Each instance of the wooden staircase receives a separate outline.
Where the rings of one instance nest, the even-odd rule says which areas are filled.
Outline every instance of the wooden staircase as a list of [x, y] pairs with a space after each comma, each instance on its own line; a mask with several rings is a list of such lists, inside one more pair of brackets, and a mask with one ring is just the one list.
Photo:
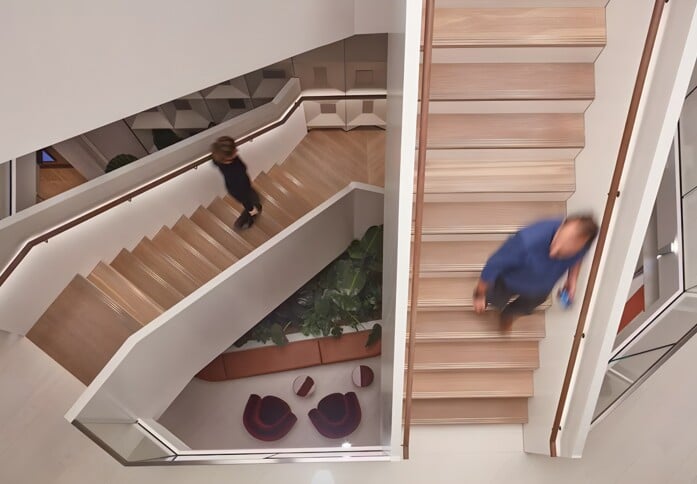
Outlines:
[[206, 207], [201, 206], [188, 216], [183, 216], [171, 227], [163, 227], [153, 238], [144, 237], [133, 249], [124, 249], [110, 262], [101, 262], [85, 277], [77, 275], [51, 305], [26, 336], [85, 384], [89, 384], [129, 336], [190, 294], [353, 181], [357, 181], [382, 186], [384, 182], [384, 132], [379, 130], [359, 130], [347, 133], [337, 130], [310, 131], [283, 164], [275, 166], [267, 173], [262, 173], [253, 181], [263, 203], [263, 211], [252, 228], [240, 231], [234, 229], [234, 222], [240, 214], [241, 206], [228, 196], [217, 197]]
[[534, 314], [517, 321], [510, 332], [501, 332], [494, 312], [478, 316], [472, 310], [472, 289], [487, 258], [511, 233], [540, 218], [565, 215], [566, 201], [575, 190], [574, 160], [584, 145], [584, 112], [594, 98], [594, 61], [605, 42], [604, 0], [580, 0], [565, 8], [565, 1], [491, 0], [436, 0], [427, 148], [420, 284], [415, 332], [415, 352], [412, 357], [414, 375], [412, 424], [524, 423], [528, 420], [527, 399], [533, 395], [533, 372], [539, 366], [538, 343], [545, 336], [545, 304]]

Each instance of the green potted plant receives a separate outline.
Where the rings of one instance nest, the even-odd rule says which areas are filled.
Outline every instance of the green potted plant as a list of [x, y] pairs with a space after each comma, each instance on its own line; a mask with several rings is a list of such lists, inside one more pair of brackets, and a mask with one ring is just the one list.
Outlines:
[[[345, 325], [359, 331], [363, 323], [380, 319], [382, 308], [382, 270], [383, 226], [373, 226], [368, 229], [362, 238], [352, 242], [348, 249], [299, 290], [236, 342], [235, 346], [240, 347], [252, 340], [264, 343], [270, 340], [279, 345], [287, 343], [287, 333], [300, 332], [306, 336], [324, 337], [328, 336], [341, 337]], [[365, 346], [371, 346], [381, 339], [381, 325], [375, 324], [369, 336]]]
[[119, 154], [111, 159], [108, 163], [105, 168], [105, 173], [107, 173], [131, 163], [139, 159], [133, 155], [129, 154]]

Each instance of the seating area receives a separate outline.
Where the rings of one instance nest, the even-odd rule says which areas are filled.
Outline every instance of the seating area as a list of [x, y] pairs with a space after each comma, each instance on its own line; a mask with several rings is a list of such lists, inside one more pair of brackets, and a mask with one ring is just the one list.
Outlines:
[[[359, 359], [228, 380], [210, 382], [194, 377], [157, 421], [194, 450], [226, 449], [274, 449], [335, 447], [349, 441], [353, 447], [380, 445], [381, 399], [381, 356]], [[350, 403], [345, 409], [345, 416], [334, 409], [335, 397], [328, 398], [330, 403], [320, 403], [332, 394], [345, 395], [352, 392], [356, 395], [357, 406]], [[328, 422], [324, 426], [311, 416], [320, 411]], [[265, 397], [274, 397], [281, 400], [283, 405], [270, 398], [266, 404]], [[295, 419], [286, 416], [285, 404]], [[362, 379], [354, 380], [355, 373], [363, 375]]]
[[361, 419], [361, 408], [357, 397], [354, 392], [349, 392], [345, 394], [335, 393], [326, 396], [319, 402], [316, 409], [310, 410], [308, 416], [319, 433], [328, 438], [335, 439], [346, 437], [352, 433], [359, 426]]
[[[288, 403], [276, 396], [269, 395], [262, 398], [256, 394], [251, 394], [244, 409], [243, 418], [244, 426], [250, 435], [259, 440], [269, 442], [280, 440], [288, 434], [298, 420]], [[344, 393], [335, 392], [325, 396], [308, 413], [308, 417], [316, 430], [323, 436], [330, 439], [338, 439], [346, 437], [353, 433], [361, 423], [361, 407], [357, 394], [353, 391]], [[311, 397], [316, 387], [314, 379], [306, 375], [300, 375], [293, 380], [292, 385], [293, 393], [302, 400]], [[359, 365], [352, 373], [352, 381], [357, 388], [365, 388], [372, 384], [374, 377], [373, 369], [366, 365]], [[355, 375], [359, 375], [358, 381]]]
[[290, 408], [286, 402], [279, 398], [274, 396], [266, 396], [262, 398], [258, 395], [252, 394], [249, 399], [244, 411], [243, 420], [244, 426], [251, 435], [260, 440], [265, 441], [275, 441], [281, 439], [290, 431], [297, 421], [297, 417], [291, 412]]

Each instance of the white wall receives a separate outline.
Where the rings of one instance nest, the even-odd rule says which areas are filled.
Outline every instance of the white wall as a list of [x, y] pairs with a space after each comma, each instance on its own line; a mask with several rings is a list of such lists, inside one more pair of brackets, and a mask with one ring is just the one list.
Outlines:
[[36, 161], [36, 153], [32, 153], [16, 158], [16, 210], [20, 211], [35, 205], [37, 200], [37, 189], [38, 167]]
[[85, 142], [82, 138], [79, 136], [74, 138], [54, 144], [53, 147], [62, 156], [82, 175], [88, 180], [104, 175], [104, 171], [107, 161], [100, 158]]
[[4, 163], [0, 163], [0, 219], [1, 219], [10, 215], [10, 185], [11, 181], [10, 174], [10, 162], [6, 162]]
[[0, 160], [11, 159], [220, 82], [231, 79], [317, 47], [355, 34], [353, 0], [280, 0], [177, 2], [163, 0], [98, 3], [81, 0], [67, 0], [62, 2], [6, 0], [0, 20], [0, 57], [3, 61], [3, 87], [0, 91], [0, 133], [13, 133], [0, 143]]
[[125, 121], [119, 120], [88, 132], [84, 135], [106, 159], [108, 161], [120, 154], [130, 154], [138, 158], [142, 158], [148, 154], [146, 150], [139, 142], [135, 135], [128, 126]]
[[[67, 419], [109, 419], [114, 417], [113, 409], [100, 404], [105, 395], [132, 417], [157, 419], [185, 387], [194, 375], [317, 273], [343, 251], [355, 237], [362, 236], [367, 228], [382, 220], [380, 209], [383, 203], [382, 191], [366, 185], [353, 183], [347, 188], [304, 216], [247, 257], [220, 274], [129, 338], [95, 379], [68, 414]], [[355, 212], [354, 205], [356, 197], [368, 199], [372, 209]], [[279, 270], [283, 271], [284, 277], [279, 277]], [[355, 226], [355, 219], [362, 221]]]
[[355, 0], [355, 33], [360, 34], [394, 32], [400, 32], [400, 30], [395, 30], [395, 21], [401, 18], [401, 14], [407, 7], [404, 2], [397, 2], [393, 0]]
[[626, 299], [634, 268], [671, 146], [679, 116], [697, 55], [697, 0], [667, 3], [660, 41], [655, 52], [655, 57], [629, 154], [629, 163], [620, 188], [621, 194], [618, 200], [600, 269], [600, 275], [589, 314], [589, 323], [586, 330], [566, 418], [562, 425], [560, 444], [560, 455], [577, 456], [581, 454], [605, 372], [606, 362], [611, 352], [623, 306], [616, 303]]
[[[626, 117], [642, 49], [654, 0], [612, 0], [606, 9], [607, 45], [595, 63], [596, 91], [594, 101], [585, 113], [585, 147], [576, 159], [576, 191], [567, 204], [567, 212], [591, 211], [599, 221], [602, 215]], [[577, 303], [567, 313], [556, 306], [546, 312], [546, 338], [540, 342], [540, 367], [534, 374], [535, 396], [529, 400], [529, 423], [524, 426], [525, 450], [534, 453], [549, 454], [549, 438], [563, 379], [580, 310], [580, 302], [585, 290], [592, 253], [586, 259], [579, 279]]]
[[[124, 248], [131, 249], [144, 237], [153, 237], [164, 225], [171, 226], [183, 215], [190, 215], [201, 205], [207, 205], [216, 197], [225, 193], [223, 181], [218, 170], [209, 162], [162, 185], [54, 237], [46, 244], [41, 244], [32, 249], [19, 266], [4, 283], [0, 292], [0, 306], [7, 317], [0, 318], [0, 329], [21, 334], [25, 334], [76, 274], [87, 275], [99, 261], [110, 261]], [[304, 115], [301, 108], [281, 126], [240, 147], [240, 151], [252, 176], [283, 161], [305, 136]], [[225, 132], [235, 135], [240, 123], [255, 119], [253, 112], [234, 119], [202, 134], [182, 142], [184, 146], [170, 154], [186, 161], [186, 153], [205, 154], [212, 139]], [[133, 169], [135, 163], [92, 181], [97, 183]], [[149, 159], [162, 160], [162, 153], [166, 154], [171, 150], [165, 150], [141, 161], [145, 162]], [[50, 204], [52, 199], [40, 205]], [[52, 277], [43, 277], [49, 272]]]

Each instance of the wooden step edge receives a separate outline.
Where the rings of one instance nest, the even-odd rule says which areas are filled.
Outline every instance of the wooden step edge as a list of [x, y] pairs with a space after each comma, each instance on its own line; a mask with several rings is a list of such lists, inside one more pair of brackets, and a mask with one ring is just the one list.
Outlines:
[[[528, 370], [533, 371], [539, 368], [539, 362], [507, 362], [469, 362], [447, 363], [419, 363], [414, 365], [414, 372], [421, 372], [434, 371], [441, 372], [464, 370], [485, 370], [489, 369], [496, 370]], [[408, 369], [408, 365], [405, 365], [405, 369]]]
[[215, 250], [216, 254], [216, 258], [222, 258], [225, 262], [225, 266], [223, 267], [223, 261], [209, 261], [211, 262], [222, 271], [223, 271], [239, 260], [239, 259], [221, 244], [212, 236], [192, 220], [186, 217], [182, 216], [172, 228], [171, 230], [184, 238], [182, 234], [177, 233], [180, 231], [187, 232], [190, 228], [193, 233], [193, 235], [201, 238]]
[[423, 230], [424, 234], [435, 235], [460, 234], [514, 234], [526, 226], [521, 224], [522, 225], [497, 225], [483, 226], [479, 225], [459, 226], [454, 225], [448, 226], [424, 226]]
[[204, 217], [219, 230], [231, 238], [246, 251], [245, 255], [254, 250], [253, 246], [230, 227], [221, 220], [213, 213], [205, 207], [200, 206], [189, 219], [205, 232], [222, 245], [224, 244], [220, 241], [218, 241], [214, 234], [209, 234], [203, 226], [199, 225], [196, 219], [200, 217]]
[[[196, 263], [206, 267], [206, 268], [214, 277], [222, 272], [219, 268], [210, 261], [201, 253], [178, 234], [168, 227], [164, 227], [153, 237], [152, 241], [162, 253], [166, 253], [165, 241], [162, 241], [159, 234], [162, 232], [164, 237], [170, 237], [173, 243], [177, 245], [181, 249], [190, 255], [196, 262]], [[157, 239], [160, 239], [161, 243]]]
[[[202, 281], [193, 274], [185, 267], [180, 262], [176, 260], [168, 253], [156, 246], [152, 240], [152, 239], [146, 237], [138, 244], [146, 243], [152, 246], [151, 249], [154, 251], [170, 265], [183, 274], [198, 287], [202, 286], [207, 281]], [[138, 246], [134, 250], [134, 255], [138, 256], [135, 252]]]
[[524, 424], [528, 423], [528, 417], [504, 416], [500, 417], [473, 417], [467, 418], [463, 417], [455, 418], [411, 418], [411, 425], [456, 425], [479, 424]]
[[[85, 278], [101, 291], [117, 303], [133, 318], [143, 325], [151, 322], [139, 316], [140, 311], [131, 305], [126, 297], [118, 292], [116, 288], [110, 285], [107, 281], [102, 278], [94, 270]], [[106, 267], [113, 272], [115, 277], [118, 277], [125, 286], [127, 286], [132, 295], [137, 298], [140, 302], [151, 307], [154, 312], [161, 314], [166, 310], [162, 307], [124, 276], [107, 264], [100, 262]]]
[[[416, 309], [420, 311], [437, 310], [445, 311], [452, 310], [464, 310], [462, 309], [472, 310], [473, 306], [472, 299], [463, 298], [461, 299], [429, 299], [420, 301]], [[547, 301], [538, 307], [538, 310], [548, 309], [551, 305], [551, 301], [549, 298]]]
[[[421, 342], [425, 343], [430, 342], [448, 342], [459, 343], [471, 341], [484, 342], [495, 342], [511, 340], [520, 341], [542, 341], [545, 337], [545, 331], [516, 331], [514, 322], [514, 327], [509, 331], [494, 331], [468, 332], [439, 332], [435, 333], [423, 332], [416, 332], [415, 338], [417, 343]], [[409, 334], [405, 339], [409, 342]]]
[[[161, 307], [168, 309], [186, 297], [173, 286], [164, 278], [144, 263], [132, 253], [124, 249], [110, 264], [113, 269], [143, 291]], [[146, 277], [148, 281], [140, 281], [149, 286], [154, 292], [149, 293], [144, 284], [143, 286], [136, 283], [137, 279], [131, 279], [127, 274], [127, 266], [131, 266]], [[163, 295], [166, 296], [167, 301], [158, 299]], [[124, 253], [128, 259], [121, 262], [118, 261], [124, 258]]]
[[463, 272], [480, 273], [485, 265], [481, 264], [465, 264], [467, 263], [459, 264], [449, 264], [444, 263], [440, 264], [430, 263], [422, 263], [420, 267], [420, 272]]
[[307, 190], [302, 189], [288, 178], [283, 176], [278, 173], [282, 170], [279, 170], [274, 173], [267, 174], [271, 182], [281, 190], [285, 194], [290, 197], [296, 197], [302, 199], [303, 203], [311, 210], [320, 203], [319, 198]]
[[413, 392], [412, 399], [449, 399], [472, 398], [528, 398], [534, 395], [532, 391], [524, 391], [518, 392], [506, 390], [490, 390], [486, 391], [478, 390], [474, 390], [470, 391], [452, 391], [430, 392]]
[[[431, 140], [427, 143], [427, 150], [461, 150], [484, 149], [508, 149], [512, 150], [521, 149], [565, 149], [582, 150], [585, 146], [585, 141], [575, 141], [557, 140], [553, 141], [547, 140], [511, 140], [489, 139], [484, 139], [480, 140], [471, 140], [467, 142], [457, 141], [449, 142], [443, 141], [439, 142], [435, 142]], [[416, 150], [419, 148], [417, 143]]]
[[[557, 47], [576, 48], [602, 48], [606, 46], [606, 37], [579, 38], [562, 41], [552, 39], [546, 40], [542, 39], [534, 41], [529, 40], [518, 42], [506, 40], [497, 41], [496, 39], [468, 40], [438, 39], [435, 35], [432, 44], [432, 49], [459, 48], [489, 48], [493, 49], [500, 48], [553, 48]], [[420, 42], [420, 49], [423, 53], [424, 43]]]
[[103, 291], [97, 286], [87, 279], [81, 276], [75, 276], [80, 278], [87, 283], [90, 293], [100, 301], [100, 303], [107, 306], [119, 316], [119, 320], [122, 326], [133, 333], [141, 329], [143, 325], [126, 310], [120, 303]]

